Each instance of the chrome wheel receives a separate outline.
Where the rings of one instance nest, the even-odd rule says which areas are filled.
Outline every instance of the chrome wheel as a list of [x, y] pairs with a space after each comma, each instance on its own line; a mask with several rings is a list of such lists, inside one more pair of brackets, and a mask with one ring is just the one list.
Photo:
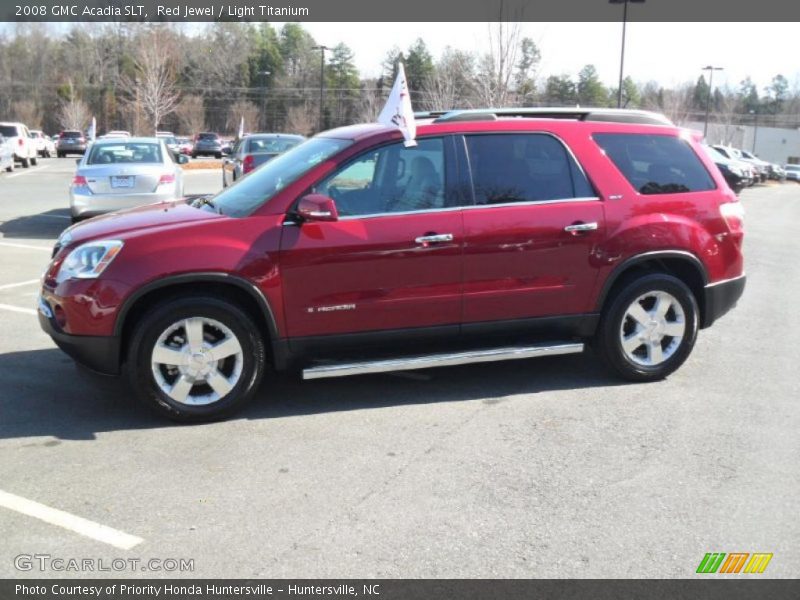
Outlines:
[[240, 379], [243, 366], [243, 354], [241, 344], [231, 329], [218, 321], [204, 317], [192, 317], [175, 322], [160, 335], [153, 348], [151, 359], [152, 372], [157, 384], [165, 394], [178, 403], [197, 406], [215, 403], [228, 395]]
[[672, 295], [663, 291], [650, 291], [636, 298], [628, 307], [624, 314], [619, 332], [622, 349], [627, 359], [635, 364], [643, 366], [657, 366], [668, 360], [677, 352], [686, 333], [686, 317], [679, 301]]

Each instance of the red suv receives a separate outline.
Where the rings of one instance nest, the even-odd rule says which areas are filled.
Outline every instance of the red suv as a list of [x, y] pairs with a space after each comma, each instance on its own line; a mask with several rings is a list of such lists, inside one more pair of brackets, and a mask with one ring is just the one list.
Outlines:
[[181, 422], [218, 418], [242, 406], [257, 390], [269, 365], [279, 370], [300, 366], [305, 379], [579, 352], [588, 341], [611, 368], [629, 381], [661, 380], [687, 360], [698, 333], [731, 308], [743, 292], [743, 212], [737, 198], [692, 134], [664, 123], [663, 117], [631, 111], [521, 111], [454, 112], [430, 117], [418, 126], [417, 145], [406, 147], [398, 130], [378, 125], [358, 125], [324, 132], [283, 154], [215, 196], [147, 206], [95, 218], [65, 231], [56, 245], [39, 300], [40, 324], [64, 351], [96, 371], [115, 375], [125, 367], [139, 396], [162, 413]]

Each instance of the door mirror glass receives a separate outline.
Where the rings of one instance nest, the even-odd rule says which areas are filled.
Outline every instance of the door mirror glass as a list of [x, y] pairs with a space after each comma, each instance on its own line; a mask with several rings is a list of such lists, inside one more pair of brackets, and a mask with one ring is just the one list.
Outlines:
[[300, 199], [296, 212], [304, 221], [317, 221], [332, 222], [338, 220], [338, 212], [334, 200], [327, 196], [319, 194], [309, 194]]
[[181, 154], [180, 154], [178, 155], [177, 156], [177, 163], [180, 164], [187, 164], [189, 161], [189, 157], [185, 155]]

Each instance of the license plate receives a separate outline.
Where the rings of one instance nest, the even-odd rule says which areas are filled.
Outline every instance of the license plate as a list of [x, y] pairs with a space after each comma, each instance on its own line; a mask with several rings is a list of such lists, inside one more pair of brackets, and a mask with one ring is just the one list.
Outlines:
[[111, 176], [111, 187], [116, 189], [121, 188], [134, 188], [134, 176]]

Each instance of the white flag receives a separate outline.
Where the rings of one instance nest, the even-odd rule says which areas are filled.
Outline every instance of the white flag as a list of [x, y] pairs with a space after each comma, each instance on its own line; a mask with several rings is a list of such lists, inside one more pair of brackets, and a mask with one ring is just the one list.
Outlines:
[[412, 108], [403, 64], [399, 62], [397, 77], [393, 86], [386, 104], [378, 117], [378, 122], [390, 126], [397, 126], [404, 135], [406, 147], [415, 146], [416, 126]]
[[244, 118], [242, 115], [240, 122], [238, 133], [238, 139], [242, 139], [244, 134]]
[[91, 141], [95, 141], [96, 137], [96, 118], [94, 117], [93, 116], [92, 121], [89, 130], [89, 137]]

